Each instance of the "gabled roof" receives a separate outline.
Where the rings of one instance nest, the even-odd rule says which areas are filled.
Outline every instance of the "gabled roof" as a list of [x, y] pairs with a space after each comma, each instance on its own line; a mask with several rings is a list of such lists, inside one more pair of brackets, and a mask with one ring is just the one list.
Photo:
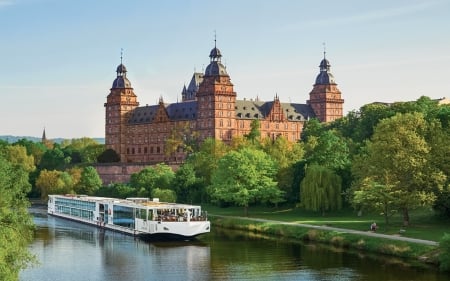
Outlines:
[[[170, 120], [174, 121], [187, 120], [193, 120], [197, 118], [197, 101], [189, 101], [187, 102], [176, 103], [170, 104], [164, 104]], [[134, 109], [128, 121], [129, 125], [130, 124], [151, 123], [155, 121], [154, 119], [158, 111], [159, 105], [154, 105], [148, 106], [138, 107]]]
[[[236, 117], [239, 119], [263, 119], [267, 117], [270, 111], [273, 106], [274, 102], [270, 102], [247, 100], [236, 100]], [[314, 112], [310, 106], [306, 104], [286, 103], [280, 103], [284, 114], [289, 121], [304, 121], [315, 116]]]

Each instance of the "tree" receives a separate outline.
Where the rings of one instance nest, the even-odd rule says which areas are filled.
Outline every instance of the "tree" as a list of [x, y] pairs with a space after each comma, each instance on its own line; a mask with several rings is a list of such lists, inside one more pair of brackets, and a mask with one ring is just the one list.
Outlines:
[[157, 198], [161, 201], [163, 202], [167, 202], [172, 203], [177, 201], [177, 197], [174, 191], [169, 189], [164, 189], [156, 188], [152, 190], [152, 198]]
[[65, 183], [61, 177], [60, 178], [61, 171], [53, 170], [49, 170], [43, 169], [36, 180], [36, 186], [40, 191], [42, 200], [47, 200], [49, 194], [62, 194], [67, 193], [68, 190], [65, 189]]
[[268, 138], [265, 138], [262, 144], [263, 149], [277, 164], [278, 169], [276, 178], [280, 189], [284, 191], [287, 201], [294, 202], [298, 201], [298, 185], [294, 185], [294, 179], [295, 169], [294, 164], [302, 159], [304, 155], [303, 147], [301, 143], [294, 143], [290, 142], [283, 136], [277, 138], [273, 141]]
[[261, 135], [260, 128], [260, 124], [259, 120], [255, 119], [253, 119], [250, 125], [251, 129], [249, 133], [245, 135], [246, 138], [251, 141], [252, 144], [255, 144], [256, 141], [258, 141]]
[[28, 179], [28, 173], [20, 166], [12, 164], [0, 155], [0, 248], [0, 280], [18, 280], [20, 270], [26, 268], [29, 264], [34, 262], [35, 258], [29, 251], [28, 247], [33, 238], [33, 223], [31, 215], [28, 212], [29, 202], [26, 195], [31, 189]]
[[41, 161], [39, 165], [39, 167], [42, 171], [44, 169], [51, 170], [63, 170], [64, 166], [69, 163], [71, 162], [71, 161], [70, 157], [66, 157], [63, 152], [59, 147], [55, 145], [56, 146], [52, 149], [47, 150], [43, 155]]
[[107, 149], [104, 151], [97, 157], [97, 161], [100, 163], [107, 163], [120, 162], [120, 157], [117, 153], [117, 152], [112, 149]]
[[138, 173], [132, 174], [130, 180], [130, 185], [135, 188], [139, 191], [145, 188], [147, 196], [151, 195], [154, 188], [169, 189], [171, 188], [171, 184], [175, 176], [175, 174], [169, 166], [165, 164], [158, 164], [153, 167], [147, 167], [142, 170]]
[[196, 170], [197, 177], [202, 179], [206, 187], [211, 183], [211, 177], [213, 173], [217, 168], [219, 159], [228, 151], [228, 147], [220, 140], [218, 140], [211, 138], [206, 138], [202, 144], [198, 152], [195, 153], [186, 160], [193, 165], [195, 172]]
[[341, 180], [339, 176], [334, 173], [334, 171], [329, 168], [315, 164], [314, 164], [307, 167], [305, 177], [301, 183], [300, 190], [301, 206], [308, 210], [319, 211], [324, 215], [326, 211], [333, 210], [338, 210], [342, 208]]
[[277, 171], [276, 163], [267, 154], [262, 151], [248, 148], [244, 148], [238, 151], [231, 151], [224, 155], [218, 162], [218, 167], [214, 172], [211, 180], [210, 193], [213, 199], [231, 203], [244, 207], [245, 213], [248, 216], [248, 208], [250, 204], [257, 203], [273, 203], [277, 204], [283, 200], [283, 192], [277, 187], [277, 183], [274, 179]]
[[81, 176], [78, 189], [81, 194], [93, 195], [102, 185], [102, 181], [97, 172], [95, 168], [91, 166], [86, 166], [88, 167], [84, 167]]
[[305, 156], [309, 163], [314, 163], [323, 166], [327, 167], [336, 171], [344, 169], [349, 166], [350, 162], [349, 157], [349, 151], [348, 147], [346, 143], [342, 138], [337, 135], [336, 131], [332, 130], [328, 130], [320, 133], [318, 137], [314, 136], [309, 137], [309, 138], [305, 145], [306, 149]]
[[425, 205], [431, 206], [435, 198], [433, 190], [442, 190], [443, 183], [445, 182], [445, 175], [440, 171], [431, 165], [430, 156], [430, 147], [426, 141], [425, 137], [427, 130], [427, 123], [422, 113], [408, 113], [404, 114], [398, 114], [388, 119], [382, 119], [375, 129], [372, 139], [366, 143], [366, 151], [353, 161], [353, 173], [356, 178], [356, 185], [360, 185], [365, 181], [372, 181], [385, 186], [393, 185], [392, 189], [403, 193], [396, 203], [403, 213], [403, 223], [405, 226], [409, 225], [409, 210], [418, 206]]
[[387, 184], [384, 185], [368, 180], [365, 182], [363, 182], [359, 188], [353, 192], [351, 200], [354, 207], [361, 211], [365, 210], [378, 212], [379, 214], [383, 215], [386, 225], [388, 225], [390, 217], [397, 213], [398, 209], [397, 204], [402, 195], [404, 197], [404, 192], [395, 189], [393, 185]]
[[172, 184], [175, 191], [177, 195], [178, 202], [183, 203], [187, 203], [200, 202], [202, 197], [202, 193], [203, 189], [201, 189], [202, 186], [199, 179], [196, 177], [195, 172], [193, 166], [189, 163], [185, 163], [179, 167], [179, 168], [175, 173], [175, 177]]
[[4, 148], [4, 150], [5, 158], [11, 163], [15, 165], [17, 165], [21, 167], [27, 172], [31, 172], [35, 170], [34, 157], [30, 155], [27, 155], [27, 152], [25, 147], [18, 145], [14, 145], [12, 146], [8, 146]]

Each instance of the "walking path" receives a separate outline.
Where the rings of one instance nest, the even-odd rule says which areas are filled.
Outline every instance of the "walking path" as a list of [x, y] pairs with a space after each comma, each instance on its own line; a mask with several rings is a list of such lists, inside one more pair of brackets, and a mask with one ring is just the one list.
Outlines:
[[284, 225], [288, 225], [307, 228], [323, 230], [334, 231], [339, 231], [337, 232], [356, 234], [364, 236], [377, 237], [386, 239], [402, 241], [421, 244], [433, 246], [438, 246], [439, 243], [434, 241], [418, 239], [405, 237], [401, 236], [382, 234], [369, 231], [362, 231], [347, 229], [325, 226], [321, 226], [308, 224], [304, 224], [291, 222], [287, 222], [271, 220], [256, 218], [238, 217], [234, 216], [229, 216], [217, 215], [209, 214], [209, 216], [216, 217], [233, 218], [245, 220], [262, 222], [266, 222]]

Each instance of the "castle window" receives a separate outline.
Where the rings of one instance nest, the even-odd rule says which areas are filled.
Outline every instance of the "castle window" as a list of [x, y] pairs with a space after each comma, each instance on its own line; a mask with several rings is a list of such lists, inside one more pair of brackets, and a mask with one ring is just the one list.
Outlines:
[[160, 153], [160, 147], [158, 147], [160, 146], [156, 147], [156, 152], [159, 153]]
[[147, 154], [148, 150], [147, 151], [147, 147], [144, 147], [144, 153]]
[[135, 148], [132, 148], [132, 154], [135, 154]]
[[219, 121], [219, 127], [223, 127], [223, 121], [221, 118]]
[[139, 146], [138, 150], [138, 154], [142, 153], [141, 152], [141, 148]]
[[127, 154], [130, 154], [129, 148], [127, 148]]

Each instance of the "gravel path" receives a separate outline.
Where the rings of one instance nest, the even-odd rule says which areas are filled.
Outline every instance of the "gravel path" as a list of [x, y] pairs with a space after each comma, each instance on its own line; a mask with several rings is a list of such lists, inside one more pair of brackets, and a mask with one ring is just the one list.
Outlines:
[[217, 217], [232, 218], [247, 220], [251, 221], [266, 222], [277, 224], [294, 226], [322, 230], [335, 231], [343, 233], [347, 233], [356, 234], [364, 236], [376, 237], [393, 240], [403, 241], [433, 246], [438, 246], [439, 243], [434, 241], [418, 239], [405, 237], [401, 236], [391, 235], [376, 233], [369, 231], [362, 231], [347, 229], [325, 226], [320, 226], [316, 225], [295, 223], [291, 222], [287, 222], [271, 220], [255, 218], [251, 218], [230, 216], [215, 215], [209, 214], [209, 216]]

